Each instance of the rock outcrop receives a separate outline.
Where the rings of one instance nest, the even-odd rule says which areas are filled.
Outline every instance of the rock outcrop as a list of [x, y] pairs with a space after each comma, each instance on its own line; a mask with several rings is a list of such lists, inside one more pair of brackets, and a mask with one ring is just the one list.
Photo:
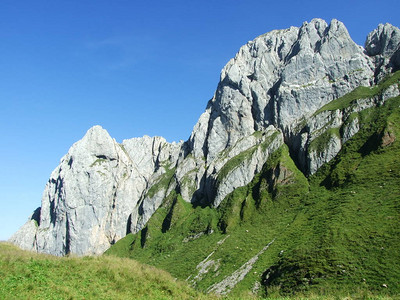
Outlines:
[[329, 26], [324, 20], [316, 19], [298, 28], [292, 26], [290, 29], [273, 31], [259, 37], [243, 46], [234, 59], [230, 60], [221, 73], [221, 79], [215, 95], [197, 124], [189, 141], [196, 157], [203, 156], [210, 160], [214, 159], [221, 151], [233, 145], [241, 138], [273, 125], [286, 133], [296, 121], [311, 114], [325, 104], [349, 92], [359, 85], [370, 85], [373, 78], [374, 65], [363, 49], [352, 41], [345, 27], [340, 21], [333, 20]]
[[400, 29], [389, 24], [380, 24], [377, 29], [373, 30], [368, 36], [365, 45], [366, 54], [373, 58], [376, 69], [376, 80], [382, 79], [385, 74], [389, 72], [393, 72], [400, 69]]
[[73, 145], [68, 152], [61, 160], [60, 164], [52, 173], [44, 191], [40, 213], [33, 217], [9, 240], [22, 248], [61, 256], [70, 253], [81, 255], [86, 255], [102, 253], [118, 240], [126, 235], [130, 228], [129, 224], [131, 212], [138, 207], [138, 202], [144, 190], [154, 181], [165, 172], [160, 165], [170, 159], [174, 161], [174, 152], [180, 148], [180, 144], [169, 144], [162, 138], [157, 137], [153, 138], [147, 137], [126, 140], [120, 145], [100, 126], [95, 126], [86, 133], [83, 139]]
[[316, 172], [320, 166], [333, 158], [345, 142], [359, 131], [358, 112], [374, 105], [380, 105], [388, 98], [400, 95], [397, 83], [386, 87], [370, 97], [358, 98], [346, 106], [324, 109], [324, 105], [347, 94], [359, 86], [369, 87], [400, 67], [400, 29], [388, 24], [382, 25], [368, 35], [365, 49], [352, 41], [344, 25], [335, 19], [329, 24], [318, 18], [300, 27], [271, 31], [247, 43], [223, 69], [217, 89], [200, 118], [187, 142], [168, 143], [161, 137], [147, 137], [125, 140], [120, 145], [98, 125], [89, 130], [82, 140], [74, 144], [51, 175], [44, 192], [41, 207], [10, 240], [22, 248], [58, 255], [70, 253], [81, 255], [102, 253], [116, 241], [130, 232], [136, 232], [143, 228], [151, 216], [172, 191], [177, 191], [185, 201], [217, 207], [226, 196], [236, 188], [248, 184], [264, 165], [270, 154], [286, 143], [299, 168], [307, 175]]

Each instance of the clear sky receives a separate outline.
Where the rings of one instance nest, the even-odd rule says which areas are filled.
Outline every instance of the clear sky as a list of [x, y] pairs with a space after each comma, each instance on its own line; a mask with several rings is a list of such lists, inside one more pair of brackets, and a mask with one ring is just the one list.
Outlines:
[[0, 129], [0, 240], [8, 239], [27, 219], [33, 210], [40, 206], [42, 193], [50, 174], [73, 143], [80, 139], [90, 127], [100, 124], [119, 142], [124, 139], [146, 135], [161, 135], [169, 141], [186, 140], [217, 86], [221, 69], [243, 44], [268, 31], [296, 26], [317, 17], [330, 21], [333, 17], [344, 22], [351, 36], [358, 44], [363, 45], [367, 34], [381, 23], [390, 23], [400, 27], [400, 0], [279, 1], [245, 0], [183, 0], [175, 1], [73, 0], [67, 1], [47, 0], [0, 0]]

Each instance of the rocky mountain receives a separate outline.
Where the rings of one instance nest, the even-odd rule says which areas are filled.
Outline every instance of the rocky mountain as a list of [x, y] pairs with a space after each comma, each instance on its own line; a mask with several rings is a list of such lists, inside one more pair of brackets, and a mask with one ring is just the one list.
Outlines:
[[[387, 76], [400, 68], [400, 30], [389, 24], [381, 25], [368, 35], [364, 48], [354, 43], [344, 25], [335, 19], [329, 24], [318, 18], [297, 27], [271, 31], [242, 46], [236, 56], [223, 68], [217, 89], [186, 142], [168, 143], [161, 137], [147, 137], [124, 140], [120, 145], [100, 126], [92, 127], [83, 138], [72, 146], [51, 175], [43, 194], [42, 205], [9, 240], [22, 248], [61, 256], [70, 253], [80, 255], [100, 254], [129, 233], [137, 233], [143, 229], [156, 211], [173, 194], [178, 194], [181, 199], [196, 206], [217, 208], [239, 188], [250, 184], [276, 152], [284, 146], [299, 170], [306, 176], [313, 174], [336, 156], [346, 142], [363, 127], [359, 112], [382, 105], [389, 99], [399, 95], [398, 81], [384, 81]], [[277, 165], [268, 180], [270, 185], [285, 182], [293, 172], [283, 166]]]

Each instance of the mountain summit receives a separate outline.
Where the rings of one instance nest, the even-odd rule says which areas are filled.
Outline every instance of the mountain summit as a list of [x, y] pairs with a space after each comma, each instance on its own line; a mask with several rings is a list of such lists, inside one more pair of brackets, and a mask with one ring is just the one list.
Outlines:
[[[82, 139], [72, 146], [51, 175], [44, 191], [41, 205], [21, 228], [9, 240], [24, 249], [62, 256], [70, 253], [80, 255], [100, 254], [129, 233], [136, 233], [145, 228], [147, 222], [173, 192], [185, 201], [197, 206], [217, 208], [236, 189], [250, 183], [276, 151], [286, 145], [291, 158], [302, 173], [308, 177], [336, 156], [346, 142], [360, 130], [362, 121], [353, 113], [384, 104], [386, 100], [400, 95], [397, 82], [377, 87], [377, 84], [400, 68], [400, 30], [389, 24], [381, 25], [368, 35], [364, 48], [354, 43], [344, 25], [335, 19], [329, 24], [319, 18], [298, 27], [272, 31], [256, 38], [240, 48], [236, 56], [223, 68], [217, 90], [196, 124], [188, 142], [169, 143], [161, 137], [146, 137], [124, 140], [120, 145], [100, 126], [92, 127]], [[279, 165], [269, 179], [269, 184], [283, 183], [289, 178], [290, 170]], [[336, 100], [345, 102], [349, 94], [353, 95], [351, 105], [328, 106]], [[351, 94], [357, 87], [364, 87], [370, 92]]]

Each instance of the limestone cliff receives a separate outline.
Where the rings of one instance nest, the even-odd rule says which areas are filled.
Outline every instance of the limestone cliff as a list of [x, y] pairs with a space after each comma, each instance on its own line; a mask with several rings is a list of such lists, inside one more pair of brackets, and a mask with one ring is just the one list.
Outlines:
[[162, 138], [157, 137], [153, 138], [147, 137], [125, 140], [120, 144], [110, 137], [106, 130], [99, 126], [95, 126], [86, 133], [83, 139], [73, 145], [68, 152], [61, 160], [60, 164], [52, 173], [43, 194], [40, 212], [33, 215], [29, 221], [9, 240], [25, 249], [30, 249], [40, 252], [58, 255], [64, 255], [70, 253], [81, 255], [97, 254], [103, 252], [116, 241], [125, 236], [130, 229], [128, 225], [131, 212], [138, 207], [138, 202], [144, 190], [150, 186], [165, 172], [161, 164], [176, 160], [175, 156], [181, 144], [169, 144]]
[[51, 175], [44, 192], [41, 206], [10, 240], [22, 248], [59, 255], [70, 253], [81, 255], [101, 253], [129, 232], [137, 232], [143, 227], [168, 194], [174, 190], [186, 201], [217, 207], [226, 196], [236, 188], [248, 184], [267, 161], [269, 155], [285, 143], [289, 146], [292, 156], [305, 175], [311, 174], [337, 154], [343, 144], [360, 129], [356, 113], [373, 105], [381, 105], [386, 99], [400, 94], [397, 83], [364, 97], [355, 97], [351, 105], [325, 108], [327, 104], [346, 95], [359, 86], [369, 87], [400, 67], [400, 30], [390, 24], [382, 25], [369, 34], [364, 48], [354, 43], [342, 22], [333, 19], [330, 24], [318, 18], [298, 27], [272, 31], [247, 43], [223, 69], [216, 92], [196, 124], [188, 141], [170, 144], [160, 137], [147, 137], [125, 140], [120, 145], [99, 126], [91, 128], [82, 140], [74, 144]]

